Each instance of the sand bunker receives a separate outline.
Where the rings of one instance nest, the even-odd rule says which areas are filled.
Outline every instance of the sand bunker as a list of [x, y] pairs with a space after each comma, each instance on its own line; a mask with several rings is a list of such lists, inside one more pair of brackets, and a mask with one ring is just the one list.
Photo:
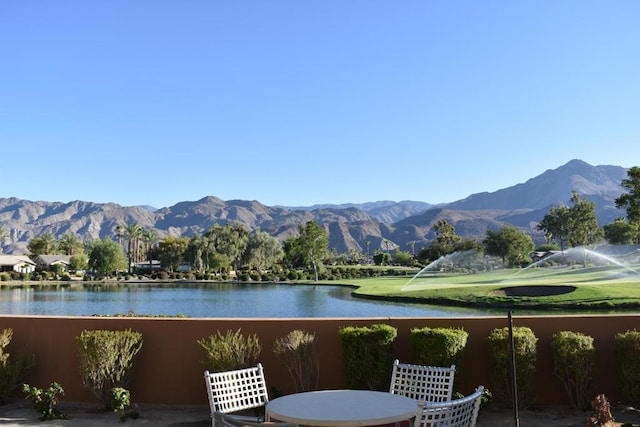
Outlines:
[[545, 285], [537, 286], [530, 285], [528, 286], [520, 286], [506, 287], [501, 289], [505, 296], [514, 297], [533, 297], [552, 296], [565, 294], [573, 292], [576, 288], [575, 286], [543, 286]]

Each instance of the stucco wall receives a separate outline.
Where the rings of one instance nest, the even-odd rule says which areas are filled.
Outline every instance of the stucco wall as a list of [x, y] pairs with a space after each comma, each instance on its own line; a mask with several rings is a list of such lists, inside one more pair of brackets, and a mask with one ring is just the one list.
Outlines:
[[[357, 319], [353, 318], [253, 319], [110, 318], [0, 316], [0, 329], [13, 328], [14, 337], [10, 348], [14, 351], [24, 349], [36, 355], [36, 366], [27, 382], [32, 385], [45, 388], [52, 381], [58, 381], [65, 390], [65, 400], [95, 402], [96, 398], [82, 386], [78, 371], [75, 339], [84, 329], [99, 329], [118, 330], [130, 328], [143, 334], [144, 342], [130, 388], [133, 402], [167, 404], [207, 404], [203, 375], [205, 367], [202, 363], [204, 352], [196, 341], [219, 331], [242, 329], [243, 333], [258, 335], [263, 346], [260, 362], [264, 365], [268, 384], [281, 392], [288, 393], [293, 391], [293, 385], [285, 368], [272, 352], [273, 342], [295, 328], [315, 333], [320, 360], [321, 377], [319, 389], [344, 388], [341, 348], [338, 333], [340, 327], [349, 325], [360, 326], [382, 323], [396, 327], [398, 331], [395, 347], [396, 356], [403, 362], [413, 362], [410, 340], [410, 330], [415, 327], [463, 327], [469, 334], [464, 363], [458, 373], [460, 392], [468, 393], [481, 383], [490, 389], [493, 385], [488, 370], [487, 337], [493, 329], [509, 325], [506, 312], [504, 317], [447, 318], [389, 318]], [[552, 364], [550, 345], [552, 335], [560, 329], [581, 332], [594, 337], [596, 349], [594, 393], [604, 393], [612, 402], [621, 398], [614, 376], [613, 340], [616, 333], [640, 328], [640, 314], [628, 315], [558, 316], [513, 316], [514, 326], [529, 326], [539, 339], [536, 384], [538, 398], [537, 403], [546, 404], [565, 403], [565, 397], [552, 375]]]

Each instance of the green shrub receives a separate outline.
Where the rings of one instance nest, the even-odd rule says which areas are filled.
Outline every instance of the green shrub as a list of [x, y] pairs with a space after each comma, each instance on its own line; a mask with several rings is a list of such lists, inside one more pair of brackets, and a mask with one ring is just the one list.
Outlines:
[[39, 420], [42, 421], [56, 419], [69, 419], [68, 415], [60, 411], [56, 406], [58, 402], [58, 396], [64, 396], [64, 390], [60, 384], [56, 382], [52, 382], [49, 387], [45, 390], [30, 386], [27, 384], [23, 384], [23, 391], [26, 395], [26, 398], [31, 400], [34, 405], [34, 408], [39, 415]]
[[[537, 339], [531, 329], [527, 327], [514, 327], [513, 331], [518, 399], [518, 406], [525, 408], [529, 407], [535, 399], [535, 389], [534, 385], [535, 365], [537, 357]], [[508, 327], [494, 329], [488, 337], [488, 341], [490, 364], [489, 368], [491, 377], [495, 383], [493, 390], [495, 396], [510, 402], [513, 393], [511, 369], [511, 359], [509, 333]]]
[[563, 387], [571, 404], [577, 409], [584, 410], [591, 410], [591, 399], [592, 395], [591, 384], [594, 368], [595, 349], [593, 343], [593, 338], [582, 333], [567, 331], [560, 331], [553, 335], [551, 343], [554, 366], [553, 373]]
[[349, 326], [340, 328], [339, 332], [343, 353], [343, 363], [347, 387], [353, 389], [388, 390], [393, 364], [393, 344], [397, 334], [396, 328], [382, 324], [377, 324], [370, 327], [357, 327]]
[[294, 330], [285, 336], [277, 339], [274, 343], [273, 350], [277, 358], [283, 362], [287, 368], [294, 382], [296, 392], [309, 391], [317, 387], [319, 379], [319, 361], [315, 346], [315, 334], [299, 330]]
[[640, 399], [640, 332], [628, 330], [624, 333], [619, 333], [615, 335], [614, 342], [614, 351], [616, 372], [616, 376], [620, 386], [623, 396], [636, 404]]
[[257, 334], [250, 335], [246, 336], [241, 333], [241, 328], [234, 332], [228, 329], [224, 336], [218, 331], [213, 335], [196, 341], [206, 351], [206, 360], [203, 362], [211, 372], [218, 372], [245, 368], [255, 364], [262, 350], [262, 346], [259, 341]]
[[12, 358], [10, 353], [6, 351], [13, 337], [13, 330], [9, 328], [0, 331], [0, 404], [4, 403], [12, 392], [19, 388], [24, 379], [33, 365], [33, 356], [23, 352], [19, 353]]
[[128, 330], [118, 331], [96, 330], [85, 330], [76, 339], [80, 362], [80, 371], [83, 383], [89, 389], [100, 399], [107, 409], [112, 409], [113, 402], [111, 390], [116, 387], [127, 388], [134, 370], [136, 357], [142, 348], [143, 340], [141, 333]]
[[110, 405], [113, 411], [122, 411], [130, 405], [130, 393], [127, 389], [120, 387], [115, 387], [111, 389], [111, 399], [112, 403]]
[[411, 329], [411, 343], [416, 362], [418, 364], [434, 366], [449, 366], [452, 364], [456, 365], [456, 370], [459, 374], [462, 364], [464, 355], [464, 351], [467, 341], [468, 333], [461, 328], [435, 328], [425, 327]]
[[0, 281], [10, 281], [11, 279], [11, 275], [5, 272], [1, 273], [0, 274]]

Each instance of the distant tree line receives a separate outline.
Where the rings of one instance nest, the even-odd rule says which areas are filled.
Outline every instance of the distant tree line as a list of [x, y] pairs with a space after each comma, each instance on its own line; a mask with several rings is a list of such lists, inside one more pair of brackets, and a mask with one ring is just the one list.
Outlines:
[[[382, 245], [387, 250], [377, 249], [370, 255], [370, 241], [366, 241], [366, 254], [356, 250], [341, 255], [329, 247], [329, 235], [327, 230], [313, 220], [299, 226], [298, 235], [288, 238], [282, 242], [262, 230], [249, 231], [237, 224], [215, 225], [199, 236], [159, 238], [157, 230], [145, 229], [134, 223], [117, 225], [112, 236], [84, 242], [73, 233], [66, 233], [58, 239], [51, 232], [32, 238], [28, 245], [30, 256], [53, 254], [70, 255], [69, 270], [88, 270], [97, 274], [107, 276], [120, 273], [133, 274], [141, 270], [152, 270], [153, 260], [159, 261], [163, 272], [172, 273], [186, 266], [191, 273], [203, 278], [237, 278], [244, 274], [259, 278], [269, 272], [293, 279], [300, 278], [295, 271], [307, 271], [315, 281], [327, 276], [326, 267], [338, 265], [366, 265], [422, 267], [451, 253], [472, 250], [500, 258], [507, 266], [522, 266], [531, 262], [530, 254], [536, 248], [530, 235], [512, 225], [487, 230], [485, 238], [481, 241], [464, 238], [456, 234], [454, 226], [442, 219], [434, 225], [435, 238], [428, 247], [420, 248], [416, 254], [412, 244], [412, 253], [395, 248], [391, 249], [392, 243], [384, 238]], [[559, 249], [592, 245], [606, 241], [611, 244], [640, 244], [640, 167], [631, 167], [620, 184], [625, 190], [615, 201], [616, 207], [625, 210], [627, 216], [618, 218], [603, 227], [599, 227], [594, 204], [573, 191], [568, 205], [553, 206], [536, 227], [546, 237], [546, 244], [536, 249]], [[8, 239], [5, 227], [0, 226], [0, 244]]]

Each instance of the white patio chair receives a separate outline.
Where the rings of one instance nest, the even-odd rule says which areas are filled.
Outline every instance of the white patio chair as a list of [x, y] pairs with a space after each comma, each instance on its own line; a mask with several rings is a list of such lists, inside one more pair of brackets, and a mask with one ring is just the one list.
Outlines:
[[[267, 388], [262, 365], [258, 362], [258, 366], [229, 371], [211, 373], [207, 370], [204, 375], [209, 402], [213, 427], [216, 425], [214, 414], [218, 412], [226, 414], [236, 413], [247, 410], [263, 408], [269, 401]], [[262, 420], [263, 416], [249, 416], [242, 414], [236, 417], [255, 422]]]
[[460, 399], [444, 402], [419, 402], [416, 417], [414, 421], [414, 427], [475, 427], [480, 407], [484, 387], [481, 384], [473, 393]]
[[248, 421], [241, 417], [235, 415], [227, 414], [220, 412], [214, 412], [213, 418], [215, 423], [216, 427], [298, 427], [298, 424], [293, 423], [275, 422], [264, 423]]
[[448, 367], [442, 367], [401, 363], [396, 359], [393, 366], [389, 393], [402, 395], [419, 401], [432, 402], [436, 402], [451, 401], [453, 394], [453, 390], [455, 371], [455, 364]]

